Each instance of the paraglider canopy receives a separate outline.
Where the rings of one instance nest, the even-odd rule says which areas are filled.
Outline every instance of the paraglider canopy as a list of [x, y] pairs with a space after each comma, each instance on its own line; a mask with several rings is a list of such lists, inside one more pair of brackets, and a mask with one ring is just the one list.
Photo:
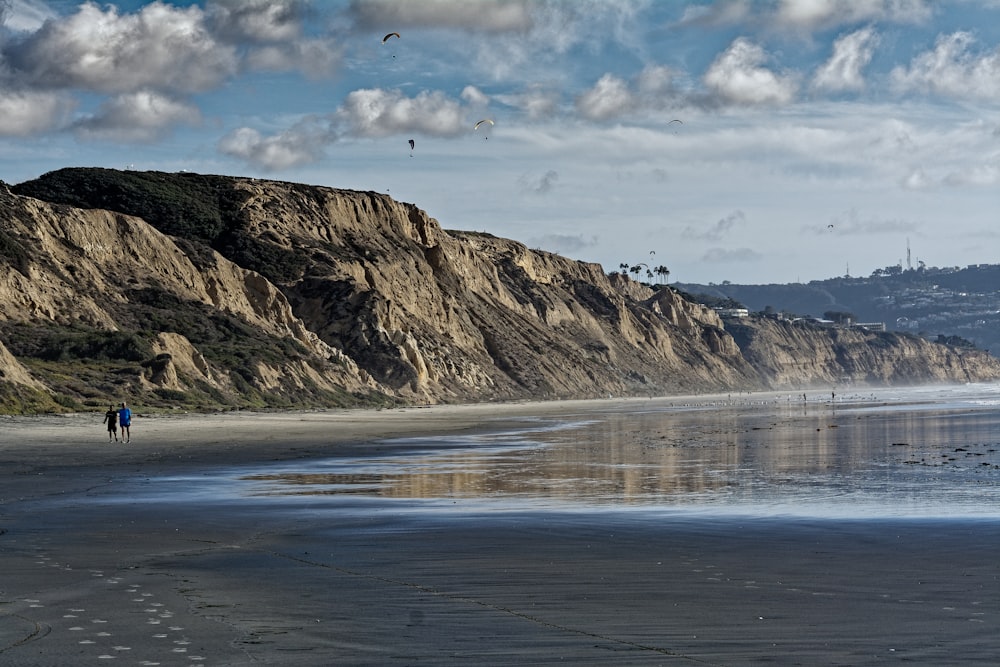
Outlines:
[[397, 39], [401, 38], [399, 33], [397, 32], [391, 32], [387, 34], [386, 34], [382, 40], [383, 44], [387, 42], [391, 37], [396, 37]]
[[411, 139], [408, 141], [411, 151], [414, 149], [415, 145], [415, 141], [412, 139]]
[[474, 131], [479, 131], [481, 126], [485, 126], [482, 132], [484, 140], [488, 140], [489, 136], [488, 131], [494, 124], [494, 121], [491, 119], [484, 119], [477, 122], [474, 127]]

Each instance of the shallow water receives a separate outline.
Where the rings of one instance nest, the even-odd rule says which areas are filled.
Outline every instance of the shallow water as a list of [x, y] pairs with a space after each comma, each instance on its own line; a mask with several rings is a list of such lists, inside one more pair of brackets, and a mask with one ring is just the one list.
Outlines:
[[746, 394], [715, 403], [680, 404], [633, 402], [600, 412], [572, 415], [556, 420], [524, 419], [518, 427], [491, 431], [488, 423], [481, 434], [387, 440], [393, 454], [285, 462], [157, 480], [157, 499], [166, 496], [246, 502], [284, 503], [313, 510], [356, 503], [391, 503], [395, 509], [470, 512], [513, 511], [625, 511], [651, 513], [850, 518], [907, 517], [986, 518], [1000, 516], [1000, 385], [990, 384], [832, 395], [790, 395], [759, 400]]

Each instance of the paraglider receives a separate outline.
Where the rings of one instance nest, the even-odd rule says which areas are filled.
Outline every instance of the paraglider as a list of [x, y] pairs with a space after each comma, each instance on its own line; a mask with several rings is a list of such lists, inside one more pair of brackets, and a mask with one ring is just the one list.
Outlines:
[[413, 139], [409, 139], [408, 144], [409, 142], [410, 152], [410, 157], [413, 157], [413, 151], [415, 146], [415, 142]]
[[[491, 119], [484, 119], [477, 122], [474, 127], [474, 131], [478, 131], [481, 126], [488, 124], [491, 128], [494, 124], [494, 121]], [[484, 140], [488, 140], [488, 134], [486, 130], [484, 130]]]
[[395, 37], [398, 39], [402, 38], [398, 32], [391, 32], [387, 34], [386, 34], [382, 40], [382, 43], [385, 44], [391, 37]]
[[669, 128], [673, 123], [683, 124], [682, 120], [677, 119], [673, 119], [667, 123], [667, 127]]

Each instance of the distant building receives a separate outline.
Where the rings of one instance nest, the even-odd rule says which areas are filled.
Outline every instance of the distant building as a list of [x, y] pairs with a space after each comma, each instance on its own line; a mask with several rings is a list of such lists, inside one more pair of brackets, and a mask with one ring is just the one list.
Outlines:
[[886, 332], [885, 322], [878, 322], [860, 323], [851, 324], [851, 328], [862, 329], [874, 332]]
[[749, 316], [749, 310], [746, 308], [726, 308], [716, 307], [714, 309], [721, 318], [745, 318]]

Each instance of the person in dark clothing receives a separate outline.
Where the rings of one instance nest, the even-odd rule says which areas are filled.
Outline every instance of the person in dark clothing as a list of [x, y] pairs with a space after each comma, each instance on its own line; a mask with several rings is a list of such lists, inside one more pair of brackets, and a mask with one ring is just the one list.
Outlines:
[[115, 410], [113, 405], [109, 405], [109, 409], [105, 414], [104, 419], [104, 423], [106, 423], [109, 437], [109, 443], [113, 438], [116, 442], [118, 439], [117, 434], [118, 412]]

